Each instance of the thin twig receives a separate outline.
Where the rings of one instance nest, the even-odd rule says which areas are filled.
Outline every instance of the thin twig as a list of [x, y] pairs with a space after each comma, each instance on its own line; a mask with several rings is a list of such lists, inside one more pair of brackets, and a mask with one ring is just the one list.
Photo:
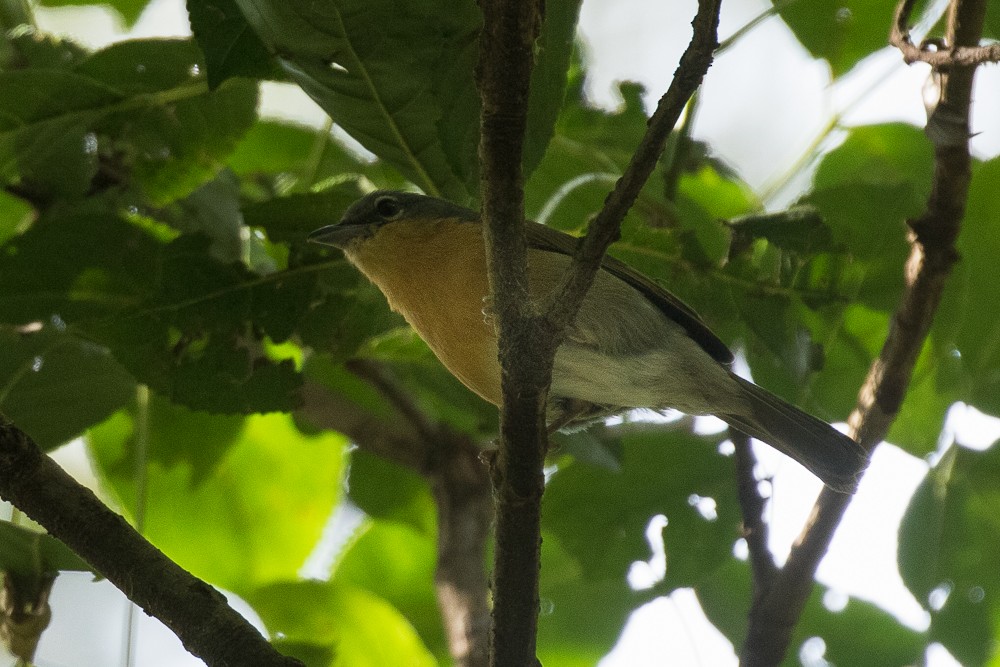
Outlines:
[[423, 443], [423, 448], [431, 449], [441, 436], [438, 428], [416, 404], [412, 395], [391, 376], [383, 365], [373, 361], [361, 359], [350, 359], [345, 364], [345, 368], [352, 373], [370, 384], [382, 394], [411, 424], [416, 431], [419, 438]]
[[109, 509], [88, 489], [79, 484], [39, 449], [28, 435], [0, 415], [0, 496], [9, 501], [63, 542], [149, 614], [159, 619], [177, 635], [187, 650], [212, 666], [239, 665], [302, 667], [301, 661], [279, 654], [255, 628], [230, 607], [222, 594], [174, 563], [143, 538], [120, 516]]
[[729, 434], [735, 448], [735, 466], [738, 496], [742, 517], [742, 534], [747, 544], [753, 576], [754, 592], [755, 601], [770, 589], [773, 579], [777, 573], [777, 567], [768, 546], [768, 527], [764, 517], [766, 503], [760, 492], [754, 471], [756, 459], [751, 446], [750, 437], [735, 429], [729, 429]]
[[906, 63], [926, 62], [936, 69], [947, 69], [953, 67], [972, 67], [982, 64], [1000, 62], [1000, 43], [985, 45], [969, 45], [957, 45], [952, 48], [942, 48], [937, 44], [932, 42], [919, 45], [913, 44], [909, 32], [909, 19], [917, 0], [902, 0], [897, 4], [889, 39], [890, 44], [900, 50]]
[[587, 234], [580, 242], [570, 267], [546, 308], [546, 316], [552, 330], [562, 332], [575, 316], [600, 267], [605, 251], [619, 237], [622, 220], [651, 174], [670, 134], [691, 96], [700, 85], [713, 59], [713, 54], [718, 45], [718, 25], [721, 0], [700, 0], [697, 14], [693, 22], [693, 36], [680, 61], [670, 85], [660, 100], [647, 126], [647, 130], [628, 166], [605, 201], [604, 206], [590, 225]]
[[[974, 67], [962, 67], [950, 62], [948, 72], [941, 72], [941, 98], [928, 122], [928, 134], [935, 147], [935, 168], [932, 189], [925, 213], [909, 222], [911, 251], [905, 269], [906, 286], [879, 357], [873, 362], [849, 422], [852, 436], [870, 451], [885, 437], [902, 404], [918, 354], [923, 346], [953, 264], [957, 261], [956, 240], [964, 214], [971, 172], [968, 139], [970, 134], [968, 123]], [[753, 667], [779, 664], [787, 650], [790, 638], [812, 588], [815, 572], [852, 497], [824, 489], [814, 506], [812, 514], [783, 567], [752, 612], [740, 664]], [[979, 44], [985, 12], [985, 0], [952, 0], [948, 20], [948, 42], [961, 46]], [[906, 15], [913, 1], [902, 0], [896, 15]]]

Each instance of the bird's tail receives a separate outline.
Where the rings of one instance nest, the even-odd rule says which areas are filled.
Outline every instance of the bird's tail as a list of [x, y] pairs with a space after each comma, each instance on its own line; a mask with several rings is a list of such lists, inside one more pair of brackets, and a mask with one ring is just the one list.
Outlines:
[[743, 396], [749, 409], [746, 414], [723, 414], [717, 415], [735, 428], [766, 443], [794, 459], [820, 478], [830, 488], [843, 493], [854, 493], [861, 475], [869, 461], [866, 451], [856, 442], [821, 420], [806, 413], [750, 382], [734, 375], [743, 390]]

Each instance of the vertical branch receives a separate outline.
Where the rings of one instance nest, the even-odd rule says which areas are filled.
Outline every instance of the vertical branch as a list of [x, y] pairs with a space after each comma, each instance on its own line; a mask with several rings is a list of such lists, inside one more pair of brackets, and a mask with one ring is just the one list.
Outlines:
[[[908, 222], [910, 253], [905, 269], [906, 286], [879, 357], [873, 362], [849, 422], [852, 436], [870, 451], [884, 439], [902, 404], [918, 354], [929, 331], [947, 279], [958, 256], [954, 246], [964, 214], [971, 173], [968, 144], [971, 94], [975, 66], [953, 64], [935, 72], [941, 83], [939, 103], [929, 117], [926, 133], [934, 146], [935, 162], [932, 190], [924, 214]], [[788, 649], [789, 640], [812, 588], [816, 570], [849, 503], [851, 498], [824, 488], [814, 507], [811, 516], [784, 566], [751, 612], [741, 663], [749, 667], [779, 664]], [[975, 47], [980, 41], [985, 11], [985, 0], [952, 0], [948, 15], [947, 44], [953, 49]], [[913, 2], [901, 0], [898, 14], [904, 15]]]
[[576, 253], [572, 267], [546, 307], [544, 317], [536, 314], [530, 302], [527, 283], [520, 160], [526, 116], [532, 45], [537, 35], [541, 16], [540, 2], [481, 0], [484, 17], [477, 81], [482, 95], [481, 188], [492, 303], [497, 315], [504, 402], [501, 418], [501, 446], [494, 473], [497, 514], [492, 665], [533, 665], [537, 622], [540, 531], [540, 504], [543, 487], [542, 467], [546, 445], [545, 404], [555, 351], [593, 281], [607, 246], [617, 237], [621, 221], [654, 168], [668, 136], [711, 63], [716, 46], [720, 0], [700, 0], [691, 43], [683, 55], [672, 82], [653, 115], [634, 156]]
[[480, 151], [481, 196], [491, 302], [496, 315], [503, 400], [500, 427], [500, 449], [493, 468], [496, 509], [496, 546], [493, 577], [494, 606], [491, 639], [491, 664], [505, 667], [535, 664], [540, 556], [540, 521], [544, 457], [546, 445], [545, 405], [555, 351], [554, 339], [542, 330], [530, 304], [527, 274], [527, 255], [524, 228], [522, 156], [534, 46], [542, 20], [541, 0], [480, 0], [484, 19], [476, 77], [482, 100], [482, 121]]
[[738, 498], [742, 516], [742, 535], [746, 541], [753, 575], [754, 599], [759, 599], [769, 588], [777, 572], [776, 565], [768, 547], [768, 527], [764, 519], [765, 502], [758, 489], [754, 470], [756, 459], [751, 446], [750, 436], [731, 428], [729, 432], [735, 448], [735, 468]]
[[435, 574], [436, 590], [451, 653], [457, 667], [486, 667], [489, 663], [489, 622], [488, 583], [485, 570], [486, 548], [492, 523], [493, 511], [489, 477], [476, 448], [468, 441], [453, 443], [442, 441], [441, 454], [433, 465], [429, 477], [438, 512], [437, 568]]
[[340, 431], [361, 449], [414, 471], [427, 480], [434, 498], [438, 522], [435, 589], [450, 652], [456, 667], [484, 667], [488, 666], [489, 609], [485, 554], [493, 517], [493, 509], [487, 468], [479, 459], [480, 449], [467, 436], [429, 418], [386, 368], [377, 362], [354, 359], [345, 363], [348, 370], [375, 388], [396, 410], [391, 415], [367, 413], [350, 400], [331, 392], [314, 382], [307, 382], [303, 389], [304, 404], [298, 413], [314, 425]]

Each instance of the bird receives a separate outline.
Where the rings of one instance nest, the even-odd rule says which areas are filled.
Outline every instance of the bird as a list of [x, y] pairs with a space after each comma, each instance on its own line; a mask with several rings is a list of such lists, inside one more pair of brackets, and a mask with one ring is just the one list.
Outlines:
[[[715, 415], [740, 432], [764, 442], [797, 461], [835, 491], [853, 494], [869, 459], [864, 449], [849, 436], [732, 372], [733, 354], [691, 307], [652, 280], [618, 260], [606, 255], [592, 285], [555, 356], [547, 408], [549, 430], [578, 428], [596, 420], [636, 408], [675, 409], [690, 415]], [[469, 389], [497, 407], [503, 403], [498, 355], [498, 335], [490, 307], [486, 252], [480, 213], [445, 200], [412, 192], [377, 190], [351, 204], [337, 223], [312, 231], [307, 240], [341, 249], [349, 262], [381, 290], [393, 310], [401, 314], [447, 369]], [[532, 299], [544, 299], [555, 287], [570, 264], [578, 239], [537, 222], [526, 221], [529, 287]]]

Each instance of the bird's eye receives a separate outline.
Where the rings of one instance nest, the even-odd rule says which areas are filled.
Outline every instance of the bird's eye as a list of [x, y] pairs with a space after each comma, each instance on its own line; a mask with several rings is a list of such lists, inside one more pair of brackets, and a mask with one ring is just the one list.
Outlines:
[[387, 220], [391, 220], [400, 216], [403, 210], [401, 204], [393, 197], [387, 195], [376, 200], [375, 205], [375, 209], [379, 216]]

